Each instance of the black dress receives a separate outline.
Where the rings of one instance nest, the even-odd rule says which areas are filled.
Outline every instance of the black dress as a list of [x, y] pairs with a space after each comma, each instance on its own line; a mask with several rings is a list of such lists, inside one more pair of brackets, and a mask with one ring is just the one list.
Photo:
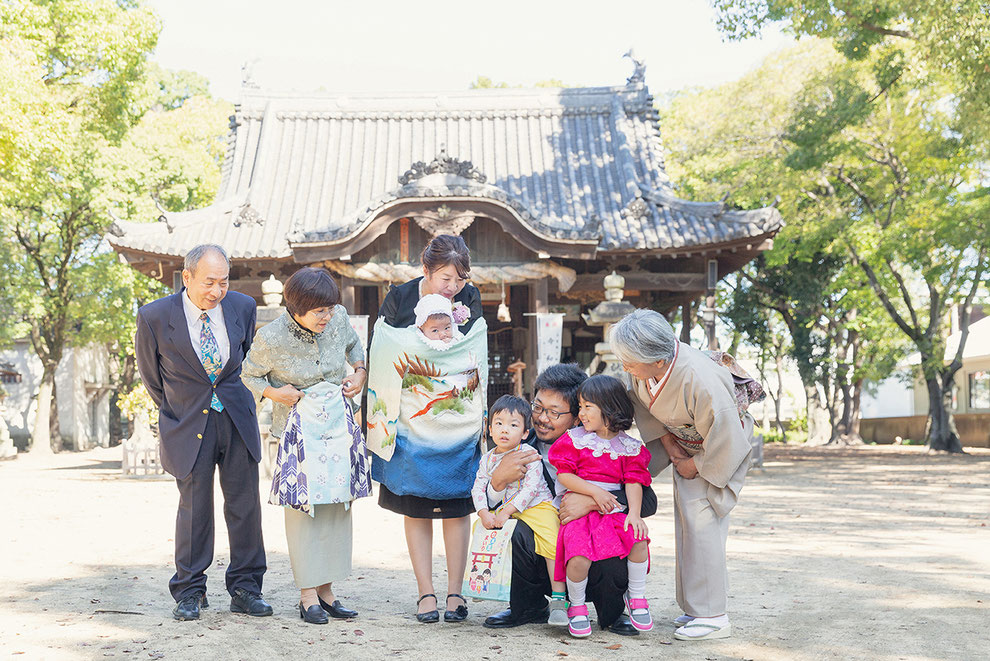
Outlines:
[[[379, 484], [379, 505], [388, 510], [413, 518], [435, 519], [456, 518], [466, 516], [474, 511], [473, 503], [471, 497], [438, 500], [411, 495], [396, 495], [383, 484]], [[416, 322], [414, 309], [420, 298], [420, 284], [423, 277], [418, 277], [401, 285], [392, 287], [386, 296], [379, 310], [379, 317], [384, 317], [386, 323], [394, 327], [408, 327]], [[470, 310], [471, 316], [460, 328], [465, 334], [482, 315], [481, 295], [477, 288], [469, 283], [453, 298], [453, 302], [460, 302]], [[373, 336], [369, 346], [369, 356], [372, 350]], [[375, 456], [372, 461], [380, 461]]]

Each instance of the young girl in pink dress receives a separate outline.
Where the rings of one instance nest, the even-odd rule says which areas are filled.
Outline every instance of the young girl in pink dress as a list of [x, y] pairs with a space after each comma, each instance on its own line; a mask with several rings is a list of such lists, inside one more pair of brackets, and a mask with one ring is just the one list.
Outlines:
[[[646, 576], [648, 569], [648, 529], [641, 517], [642, 485], [650, 485], [652, 480], [648, 467], [651, 455], [642, 442], [625, 433], [633, 423], [633, 405], [623, 385], [615, 378], [599, 374], [586, 380], [579, 391], [579, 419], [582, 424], [561, 436], [549, 449], [549, 461], [556, 468], [559, 483], [569, 491], [584, 494], [594, 499], [598, 509], [562, 526], [558, 533], [555, 580], [566, 580], [570, 606], [567, 611], [569, 633], [575, 637], [585, 637], [591, 634], [591, 625], [585, 600], [588, 573], [592, 562], [614, 557], [628, 558], [628, 590], [624, 596], [633, 626], [642, 631], [649, 631], [653, 625], [645, 595]], [[623, 507], [611, 492], [624, 488], [628, 507]]]

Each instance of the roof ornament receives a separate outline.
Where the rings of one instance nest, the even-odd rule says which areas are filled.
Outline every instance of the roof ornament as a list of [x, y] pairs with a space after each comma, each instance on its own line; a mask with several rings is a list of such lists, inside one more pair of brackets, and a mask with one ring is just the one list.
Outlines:
[[247, 88], [258, 89], [259, 87], [253, 76], [253, 71], [255, 66], [259, 60], [256, 58], [251, 60], [247, 60], [242, 63], [241, 70], [241, 84], [242, 88]]
[[262, 225], [264, 220], [260, 212], [250, 205], [250, 201], [246, 201], [241, 207], [233, 222], [234, 227], [239, 227], [252, 224], [258, 225]]
[[465, 161], [447, 155], [444, 145], [441, 145], [440, 152], [432, 162], [428, 164], [422, 161], [415, 162], [398, 180], [401, 185], [406, 185], [416, 180], [432, 174], [451, 174], [468, 179], [472, 179], [480, 183], [486, 183], [487, 177], [482, 173], [469, 161]]
[[107, 231], [110, 235], [117, 237], [123, 237], [125, 234], [121, 224], [123, 221], [114, 213], [112, 209], [108, 209], [107, 212], [111, 219], [111, 224], [108, 226]]
[[632, 74], [627, 80], [626, 87], [635, 87], [645, 85], [645, 73], [646, 67], [645, 60], [637, 58], [633, 48], [630, 48], [622, 57], [630, 59], [634, 65], [634, 70]]
[[167, 211], [153, 193], [150, 196], [160, 214], [156, 221], [165, 223], [168, 233], [172, 233], [176, 226], [173, 222], [170, 222], [167, 216]]
[[641, 221], [649, 215], [650, 208], [648, 203], [641, 197], [637, 196], [624, 207], [621, 212], [622, 216], [628, 221]]
[[444, 203], [433, 212], [426, 210], [418, 213], [412, 217], [419, 227], [434, 237], [442, 234], [459, 235], [473, 223], [476, 217], [473, 211], [456, 211]]

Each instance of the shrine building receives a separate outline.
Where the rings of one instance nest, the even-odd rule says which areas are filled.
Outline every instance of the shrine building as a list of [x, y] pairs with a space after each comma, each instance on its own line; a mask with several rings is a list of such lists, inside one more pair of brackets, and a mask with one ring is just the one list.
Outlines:
[[[580, 315], [603, 299], [603, 278], [614, 270], [625, 277], [625, 299], [635, 305], [690, 313], [690, 303], [713, 292], [716, 282], [769, 248], [783, 221], [776, 207], [736, 210], [721, 202], [696, 202], [678, 198], [666, 174], [658, 114], [639, 65], [625, 86], [588, 88], [482, 89], [463, 92], [361, 95], [274, 93], [246, 86], [231, 118], [228, 150], [222, 166], [222, 181], [215, 203], [201, 209], [162, 213], [156, 222], [115, 222], [107, 237], [114, 249], [139, 271], [179, 288], [184, 254], [198, 243], [222, 244], [231, 257], [231, 288], [261, 299], [263, 282], [273, 276], [281, 282], [303, 265], [323, 266], [339, 276], [344, 304], [351, 314], [375, 316], [388, 287], [421, 274], [419, 254], [433, 234], [461, 234], [471, 250], [471, 280], [481, 291], [490, 333], [491, 395], [507, 391], [506, 365], [521, 359], [532, 367], [535, 317], [526, 313], [564, 312], [563, 360], [589, 366], [602, 329], [587, 325]], [[527, 368], [526, 384], [536, 376]]]

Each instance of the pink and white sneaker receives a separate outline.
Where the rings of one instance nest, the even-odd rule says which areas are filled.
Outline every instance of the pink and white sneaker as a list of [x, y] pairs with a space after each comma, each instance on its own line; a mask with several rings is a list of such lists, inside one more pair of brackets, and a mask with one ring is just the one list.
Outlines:
[[571, 636], [578, 638], [583, 638], [589, 636], [592, 631], [588, 610], [586, 604], [581, 604], [576, 606], [572, 606], [567, 609], [568, 623], [568, 629]]
[[631, 599], [627, 591], [624, 595], [624, 600], [629, 613], [630, 621], [635, 629], [642, 631], [650, 631], [653, 627], [653, 621], [651, 616], [647, 599], [643, 598]]

